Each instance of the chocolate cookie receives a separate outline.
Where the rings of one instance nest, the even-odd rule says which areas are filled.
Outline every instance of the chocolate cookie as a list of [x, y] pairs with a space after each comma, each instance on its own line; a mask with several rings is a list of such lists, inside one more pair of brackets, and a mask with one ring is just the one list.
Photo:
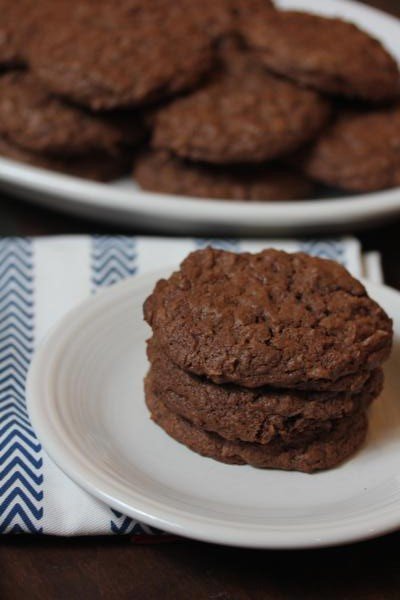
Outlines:
[[0, 24], [0, 67], [10, 67], [18, 65], [21, 63], [21, 58], [19, 50], [19, 45], [16, 39], [16, 30], [19, 26], [20, 18], [18, 3], [11, 0], [0, 0], [0, 13], [1, 17]]
[[348, 376], [378, 367], [389, 356], [392, 342], [392, 322], [379, 305], [370, 298], [362, 284], [355, 279], [338, 263], [300, 253], [291, 254], [271, 249], [255, 254], [238, 254], [210, 248], [191, 253], [182, 263], [180, 270], [157, 283], [153, 292], [144, 305], [144, 315], [163, 349], [172, 361], [183, 369], [199, 375], [204, 375], [217, 383], [232, 382], [248, 387], [268, 386], [320, 390], [349, 390]]
[[0, 67], [5, 68], [21, 67], [25, 65], [26, 61], [26, 48], [33, 34], [41, 28], [46, 19], [47, 10], [63, 2], [67, 8], [68, 4], [67, 0], [42, 0], [38, 1], [26, 0], [0, 0]]
[[267, 18], [261, 19], [256, 15], [252, 16], [248, 14], [242, 25], [242, 30], [249, 46], [258, 52], [260, 58], [268, 68], [275, 72], [323, 92], [374, 101], [391, 101], [399, 94], [399, 72], [397, 64], [391, 55], [383, 48], [382, 44], [354, 25], [342, 20], [293, 11], [269, 11]]
[[64, 156], [86, 154], [91, 152], [100, 153], [119, 154], [121, 145], [128, 142], [133, 143], [143, 137], [143, 126], [129, 114], [121, 124], [116, 117], [102, 118], [65, 103], [49, 94], [31, 74], [21, 71], [16, 71], [0, 77], [0, 134], [15, 144], [29, 151]]
[[330, 104], [313, 91], [302, 89], [291, 83], [278, 78], [253, 65], [241, 74], [229, 73], [221, 74], [203, 87], [187, 96], [176, 100], [169, 105], [159, 110], [154, 119], [154, 129], [151, 143], [154, 148], [168, 150], [182, 158], [217, 163], [259, 162], [275, 158], [290, 152], [314, 137], [326, 123], [330, 115]]
[[368, 378], [361, 391], [357, 394], [346, 392], [309, 392], [293, 390], [278, 390], [271, 388], [261, 388], [250, 390], [229, 384], [217, 385], [203, 378], [187, 373], [172, 363], [158, 346], [153, 338], [149, 344], [148, 351], [151, 367], [149, 373], [153, 392], [168, 409], [186, 419], [198, 427], [217, 433], [226, 439], [265, 444], [277, 438], [286, 443], [302, 439], [314, 438], [323, 431], [329, 431], [335, 428], [337, 420], [365, 410], [382, 391], [383, 383], [383, 373], [381, 369], [377, 369], [368, 374]]
[[215, 166], [191, 162], [176, 158], [164, 151], [153, 151], [142, 155], [137, 159], [134, 169], [134, 178], [142, 188], [149, 191], [207, 198], [253, 201], [277, 200], [287, 200], [311, 197], [315, 186], [309, 180], [285, 167], [265, 165], [258, 165]]
[[118, 178], [129, 172], [130, 164], [130, 156], [122, 153], [118, 156], [111, 156], [105, 153], [93, 152], [89, 155], [68, 158], [52, 157], [26, 150], [12, 143], [5, 138], [0, 136], [0, 156], [52, 171], [57, 171], [69, 175], [99, 181], [110, 181]]
[[398, 104], [395, 108], [372, 111], [347, 111], [339, 115], [336, 120], [307, 151], [303, 151], [300, 156], [296, 157], [296, 165], [316, 180], [351, 191], [360, 192], [367, 192], [396, 186], [400, 185], [400, 108]]
[[383, 373], [381, 369], [372, 371], [360, 394], [325, 392], [304, 392], [293, 390], [278, 390], [270, 388], [261, 388], [251, 390], [231, 385], [217, 385], [205, 379], [185, 372], [174, 365], [152, 339], [149, 344], [148, 351], [151, 366], [148, 377], [151, 379], [153, 392], [169, 410], [188, 420], [194, 425], [203, 429], [217, 433], [222, 437], [229, 440], [238, 440], [263, 444], [276, 440], [289, 443], [313, 439], [322, 433], [336, 428], [337, 421], [366, 409], [373, 400], [381, 393], [383, 385]]
[[367, 428], [367, 420], [364, 413], [341, 420], [336, 429], [324, 434], [312, 441], [301, 446], [293, 446], [275, 442], [264, 445], [226, 440], [215, 433], [208, 432], [192, 424], [185, 419], [168, 410], [153, 392], [151, 379], [146, 380], [146, 402], [151, 414], [152, 419], [169, 435], [195, 452], [222, 462], [232, 464], [247, 464], [260, 468], [294, 470], [309, 473], [316, 471], [335, 467], [348, 458], [361, 446], [365, 439]]
[[199, 25], [175, 3], [152, 0], [115, 3], [104, 0], [82, 0], [78, 3], [60, 9], [56, 2], [53, 12], [42, 25], [40, 35], [36, 35], [29, 45], [28, 56], [31, 68], [50, 90], [83, 105], [96, 109], [107, 109], [133, 106], [170, 95], [194, 85], [212, 67], [213, 57], [210, 38]]
[[177, 0], [177, 3], [199, 23], [201, 23], [204, 31], [214, 39], [218, 39], [222, 35], [236, 32], [240, 30], [241, 22], [248, 14], [258, 14], [260, 18], [265, 18], [267, 11], [274, 7], [270, 0], [217, 0], [203, 0], [200, 2], [193, 2], [193, 0]]

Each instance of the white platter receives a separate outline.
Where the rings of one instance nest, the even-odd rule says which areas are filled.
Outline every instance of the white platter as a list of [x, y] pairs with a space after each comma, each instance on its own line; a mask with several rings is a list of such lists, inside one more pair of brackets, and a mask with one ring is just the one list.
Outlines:
[[169, 532], [210, 542], [259, 548], [299, 548], [345, 543], [375, 536], [400, 527], [400, 294], [390, 288], [366, 284], [370, 293], [395, 319], [395, 343], [392, 357], [387, 366], [384, 394], [371, 410], [369, 434], [365, 445], [353, 458], [336, 469], [312, 475], [227, 465], [199, 456], [173, 440], [151, 421], [144, 402], [143, 379], [148, 366], [145, 354], [145, 341], [150, 332], [142, 317], [142, 304], [159, 277], [169, 275], [165, 271], [139, 276], [105, 290], [70, 313], [55, 327], [38, 350], [31, 367], [27, 385], [28, 408], [35, 429], [45, 449], [62, 470], [83, 488], [118, 511]]
[[[65, 212], [128, 227], [157, 229], [178, 234], [251, 235], [271, 233], [277, 234], [308, 233], [338, 230], [351, 230], [383, 221], [400, 214], [400, 188], [377, 193], [328, 199], [270, 203], [253, 203], [216, 201], [142, 192], [130, 179], [110, 184], [100, 184], [66, 176], [24, 165], [20, 163], [0, 158], [0, 188], [27, 200]], [[381, 40], [400, 62], [400, 21], [384, 13], [350, 0], [277, 0], [277, 4], [283, 8], [296, 8], [324, 14], [342, 17], [359, 25]]]

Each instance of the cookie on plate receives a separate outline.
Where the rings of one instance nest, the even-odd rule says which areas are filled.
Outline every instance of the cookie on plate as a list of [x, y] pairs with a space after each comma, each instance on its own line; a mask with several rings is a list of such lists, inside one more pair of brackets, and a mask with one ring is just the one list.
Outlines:
[[216, 383], [230, 382], [249, 387], [268, 385], [275, 387], [322, 390], [350, 390], [349, 380], [363, 371], [376, 368], [389, 356], [392, 342], [392, 322], [380, 306], [369, 297], [363, 285], [355, 279], [338, 263], [300, 253], [290, 254], [272, 249], [253, 254], [247, 253], [237, 254], [222, 250], [209, 248], [191, 253], [183, 262], [180, 268], [167, 279], [160, 280], [144, 305], [144, 315], [167, 356], [184, 370], [207, 377]]
[[308, 151], [303, 151], [300, 156], [296, 156], [296, 165], [315, 180], [353, 192], [369, 192], [392, 187], [400, 185], [400, 105], [393, 108], [371, 111], [365, 111], [348, 110], [341, 113], [332, 125], [323, 132], [316, 142], [311, 145]]
[[151, 151], [142, 155], [136, 160], [134, 168], [134, 178], [141, 187], [146, 190], [156, 192], [206, 198], [252, 201], [269, 201], [290, 200], [311, 197], [315, 187], [310, 180], [283, 166], [267, 165], [253, 165], [217, 166], [186, 161], [175, 157], [165, 151]]
[[318, 437], [313, 440], [302, 445], [287, 446], [281, 442], [273, 442], [264, 445], [253, 443], [229, 441], [214, 433], [205, 431], [167, 409], [154, 392], [151, 378], [146, 379], [146, 402], [153, 420], [167, 433], [177, 441], [185, 445], [195, 452], [222, 462], [232, 464], [247, 464], [260, 468], [295, 470], [308, 473], [335, 467], [351, 456], [364, 442], [367, 429], [367, 421], [364, 413], [342, 419], [335, 429]]
[[151, 366], [148, 377], [151, 379], [153, 392], [169, 410], [186, 419], [195, 426], [218, 434], [226, 439], [266, 444], [274, 440], [280, 440], [285, 443], [293, 443], [313, 439], [322, 433], [334, 430], [339, 420], [365, 410], [382, 391], [383, 383], [383, 373], [380, 368], [372, 371], [361, 391], [356, 394], [349, 392], [311, 392], [292, 390], [279, 390], [265, 387], [251, 390], [232, 385], [217, 385], [205, 379], [185, 372], [171, 362], [153, 337], [149, 342], [148, 353]]
[[90, 108], [99, 110], [133, 106], [162, 98], [188, 88], [197, 83], [213, 64], [213, 55], [210, 38], [202, 28], [175, 3], [153, 0], [112, 3], [106, 0], [83, 0], [66, 8], [55, 3], [53, 13], [48, 15], [40, 31], [29, 44], [28, 57], [31, 68], [49, 90]]
[[60, 156], [70, 156], [86, 154], [91, 152], [98, 153], [120, 154], [120, 147], [129, 142], [139, 141], [143, 136], [144, 130], [138, 119], [134, 122], [133, 117], [129, 115], [124, 118], [112, 117], [102, 118], [64, 102], [48, 93], [43, 87], [30, 73], [22, 71], [14, 71], [0, 77], [0, 134], [11, 142], [29, 151]]
[[326, 123], [331, 113], [329, 102], [311, 90], [303, 89], [292, 83], [278, 78], [248, 61], [248, 68], [242, 73], [223, 72], [218, 74], [207, 84], [185, 97], [178, 99], [158, 111], [154, 118], [154, 129], [151, 143], [154, 149], [165, 149], [182, 158], [219, 164], [245, 162], [260, 162], [276, 158], [289, 153], [316, 136]]
[[264, 18], [265, 12], [274, 8], [273, 3], [269, 0], [217, 0], [203, 0], [200, 2], [193, 2], [193, 0], [176, 0], [177, 3], [182, 6], [182, 10], [188, 11], [197, 22], [201, 23], [207, 33], [214, 39], [218, 39], [220, 36], [240, 31], [241, 21], [249, 14], [258, 14], [260, 18]]
[[361, 99], [373, 102], [391, 101], [399, 95], [399, 72], [397, 63], [381, 43], [354, 25], [339, 19], [329, 18], [301, 12], [276, 10], [269, 12], [266, 18], [248, 14], [246, 19], [242, 21], [242, 31], [250, 48], [256, 51], [261, 61], [273, 71], [325, 93]]
[[0, 0], [0, 68], [6, 69], [25, 66], [26, 60], [26, 50], [33, 34], [41, 29], [46, 19], [47, 11], [50, 10], [54, 11], [54, 6], [64, 4], [67, 8], [68, 0], [42, 0], [38, 1], [26, 0]]
[[0, 0], [0, 68], [7, 68], [21, 66], [24, 62], [22, 47], [23, 32], [30, 15], [34, 9], [33, 3], [28, 0]]
[[56, 157], [30, 151], [22, 148], [14, 144], [4, 137], [0, 136], [0, 156], [47, 170], [54, 171], [77, 177], [99, 181], [111, 181], [120, 177], [129, 172], [130, 164], [130, 155], [123, 153], [111, 156], [105, 153], [93, 152], [88, 155], [84, 155], [76, 157]]

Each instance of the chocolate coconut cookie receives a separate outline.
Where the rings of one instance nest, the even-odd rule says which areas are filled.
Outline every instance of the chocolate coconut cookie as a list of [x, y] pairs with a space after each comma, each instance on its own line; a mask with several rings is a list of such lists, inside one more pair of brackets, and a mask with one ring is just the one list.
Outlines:
[[399, 94], [399, 72], [397, 64], [381, 43], [354, 25], [339, 19], [329, 18], [306, 13], [291, 11], [270, 11], [267, 18], [260, 19], [257, 15], [248, 15], [242, 23], [242, 31], [250, 47], [257, 52], [260, 59], [268, 68], [277, 73], [325, 93], [361, 99], [374, 102], [391, 101]]
[[368, 296], [364, 287], [337, 263], [299, 253], [292, 254], [270, 249], [254, 254], [239, 254], [209, 248], [191, 253], [169, 279], [159, 281], [144, 306], [144, 315], [154, 332], [148, 344], [148, 356], [151, 366], [145, 380], [146, 402], [153, 420], [173, 438], [198, 453], [225, 463], [310, 472], [337, 466], [356, 451], [363, 443], [367, 429], [367, 409], [380, 394], [383, 386], [382, 362], [389, 356], [392, 340], [392, 322], [383, 310]]
[[217, 0], [203, 0], [200, 2], [193, 2], [193, 0], [176, 0], [176, 4], [182, 7], [186, 14], [190, 14], [204, 29], [212, 38], [218, 40], [220, 36], [240, 31], [242, 21], [249, 14], [257, 14], [261, 18], [266, 18], [269, 10], [273, 9], [273, 3], [269, 0]]
[[269, 201], [290, 200], [311, 197], [315, 186], [310, 180], [286, 167], [273, 165], [252, 165], [216, 166], [207, 164], [195, 163], [177, 158], [165, 151], [154, 151], [145, 153], [136, 160], [133, 175], [138, 184], [144, 189], [149, 191], [207, 198], [253, 201]]
[[124, 144], [133, 144], [143, 138], [143, 126], [129, 114], [123, 120], [119, 117], [100, 117], [68, 104], [49, 94], [31, 74], [23, 71], [17, 71], [3, 75], [0, 79], [0, 135], [17, 145], [29, 151], [65, 157], [87, 154], [92, 152], [96, 155], [103, 152], [111, 155], [120, 154], [121, 148]]
[[153, 391], [151, 379], [146, 381], [146, 402], [153, 420], [173, 438], [199, 454], [230, 464], [247, 464], [260, 468], [294, 470], [310, 473], [324, 469], [333, 468], [351, 456], [364, 442], [367, 429], [367, 421], [364, 413], [343, 419], [334, 430], [324, 434], [305, 444], [296, 446], [285, 445], [280, 442], [274, 442], [265, 445], [242, 442], [229, 441], [214, 433], [208, 432], [192, 424], [187, 420], [168, 410]]
[[0, 136], [0, 154], [1, 156], [47, 170], [60, 172], [72, 176], [99, 181], [111, 181], [120, 177], [129, 172], [130, 164], [130, 159], [129, 154], [122, 153], [118, 155], [111, 156], [105, 153], [94, 152], [89, 155], [85, 155], [77, 157], [54, 157], [26, 150], [12, 143], [5, 138]]
[[[0, 68], [10, 68], [19, 67], [24, 64], [24, 54], [23, 49], [28, 37], [28, 34], [32, 19], [36, 14], [39, 2], [32, 2], [29, 0], [0, 0]], [[40, 0], [44, 3], [51, 0]]]
[[326, 123], [331, 113], [329, 102], [312, 91], [302, 89], [288, 81], [284, 81], [254, 66], [240, 75], [228, 72], [213, 79], [209, 84], [161, 109], [155, 116], [152, 148], [168, 150], [182, 158], [220, 164], [244, 162], [259, 162], [272, 159], [291, 152], [315, 136]]
[[346, 111], [340, 114], [332, 125], [323, 132], [316, 142], [311, 145], [308, 151], [303, 151], [301, 155], [296, 157], [296, 163], [303, 171], [316, 180], [347, 190], [357, 192], [366, 192], [388, 188], [400, 185], [400, 105], [393, 108], [377, 110]]
[[372, 371], [361, 391], [355, 395], [350, 392], [312, 392], [267, 388], [259, 388], [251, 390], [232, 385], [217, 385], [207, 380], [186, 372], [174, 365], [152, 338], [148, 351], [151, 368], [148, 376], [151, 382], [153, 392], [169, 410], [184, 418], [194, 425], [208, 431], [214, 432], [228, 440], [237, 440], [266, 444], [274, 440], [280, 440], [285, 443], [294, 443], [313, 439], [322, 433], [334, 430], [341, 419], [364, 411], [383, 389], [383, 374], [381, 368]]
[[20, 29], [21, 11], [18, 5], [22, 4], [23, 0], [19, 3], [11, 0], [0, 0], [0, 13], [1, 17], [0, 26], [0, 65], [2, 68], [15, 66], [21, 64], [22, 60], [19, 49], [18, 33]]
[[55, 4], [52, 14], [48, 14], [39, 34], [35, 36], [29, 45], [28, 54], [29, 63], [35, 75], [41, 79], [48, 89], [69, 99], [93, 109], [108, 109], [133, 106], [165, 97], [190, 87], [197, 83], [213, 64], [213, 56], [210, 37], [201, 26], [175, 3], [152, 0], [114, 3], [104, 0], [84, 0], [75, 5], [65, 7]]
[[71, 7], [71, 3], [66, 0], [42, 0], [38, 1], [26, 0], [0, 0], [0, 68], [7, 69], [25, 66], [26, 62], [26, 52], [33, 35], [40, 33], [41, 29], [46, 21], [49, 10], [53, 13], [57, 6], [58, 7], [64, 6], [67, 11]]
[[283, 388], [349, 390], [349, 378], [357, 377], [359, 372], [376, 368], [389, 356], [392, 340], [392, 322], [380, 306], [369, 297], [364, 287], [341, 266], [332, 261], [311, 257], [302, 253], [292, 254], [268, 249], [257, 254], [239, 254], [209, 248], [192, 253], [184, 260], [180, 269], [167, 280], [160, 280], [144, 306], [144, 315], [167, 356], [184, 370], [207, 377], [217, 383], [231, 382], [248, 387], [267, 385]]

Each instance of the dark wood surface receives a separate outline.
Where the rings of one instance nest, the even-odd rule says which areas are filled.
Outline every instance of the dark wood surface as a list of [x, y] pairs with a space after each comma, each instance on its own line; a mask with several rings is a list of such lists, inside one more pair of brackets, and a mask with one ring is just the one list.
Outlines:
[[[86, 538], [64, 539], [60, 538], [4, 537], [0, 539], [0, 600], [38, 599], [65, 600], [119, 599], [150, 600], [154, 599], [227, 600], [329, 600], [386, 600], [400, 598], [400, 532], [370, 541], [343, 547], [308, 551], [253, 551], [203, 544], [187, 540], [156, 545], [134, 545], [129, 538]], [[0, 196], [0, 235], [41, 235], [92, 232], [117, 233], [115, 229], [33, 207], [11, 197]], [[386, 282], [400, 289], [399, 221], [393, 221], [387, 225], [373, 228], [357, 235], [365, 248], [378, 250], [382, 253]], [[365, 3], [400, 15], [400, 0], [371, 0]]]

